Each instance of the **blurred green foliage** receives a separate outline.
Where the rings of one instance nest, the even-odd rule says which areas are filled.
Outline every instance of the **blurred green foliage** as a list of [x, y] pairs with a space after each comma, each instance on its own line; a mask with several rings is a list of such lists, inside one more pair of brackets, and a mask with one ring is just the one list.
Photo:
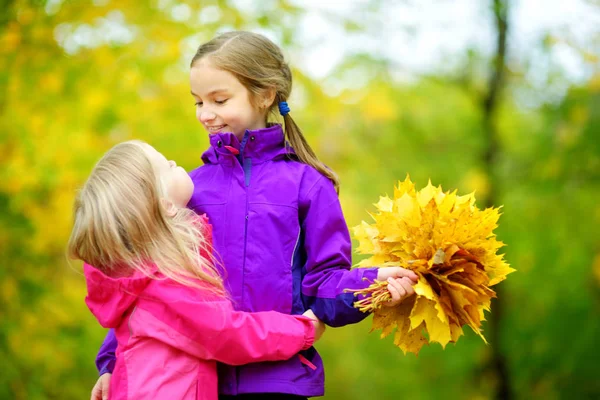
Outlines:
[[[182, 5], [171, 1], [63, 1], [10, 0], [1, 2], [0, 35], [0, 303], [0, 399], [86, 399], [97, 377], [93, 360], [105, 333], [84, 306], [85, 287], [78, 263], [70, 263], [63, 254], [72, 223], [71, 210], [74, 194], [100, 155], [117, 142], [133, 138], [144, 139], [188, 169], [196, 167], [208, 140], [196, 120], [187, 82], [187, 65], [196, 46], [223, 28], [271, 29], [290, 52], [302, 45], [293, 40], [300, 9], [285, 0], [266, 2], [251, 16], [223, 0]], [[522, 73], [510, 68], [494, 120], [500, 136], [493, 180], [485, 174], [481, 159], [485, 143], [482, 125], [481, 92], [486, 80], [479, 76], [443, 75], [421, 77], [409, 83], [395, 82], [386, 63], [366, 55], [344, 61], [333, 74], [342, 81], [350, 69], [369, 71], [371, 78], [367, 86], [330, 95], [323, 84], [294, 69], [295, 91], [303, 94], [291, 100], [295, 118], [322, 159], [342, 176], [341, 198], [350, 227], [360, 223], [380, 194], [392, 193], [395, 181], [409, 174], [419, 187], [431, 182], [465, 193], [475, 190], [478, 198], [485, 198], [493, 181], [497, 205], [504, 205], [498, 235], [506, 244], [506, 258], [518, 271], [501, 284], [505, 310], [500, 327], [499, 348], [507, 360], [512, 394], [521, 399], [596, 398], [600, 396], [597, 338], [600, 334], [600, 78], [597, 55], [586, 53], [586, 59], [597, 72], [585, 83], [571, 84], [563, 99], [524, 108], [517, 94], [532, 89]], [[423, 349], [418, 357], [403, 355], [390, 341], [369, 333], [369, 320], [354, 326], [329, 330], [318, 346], [326, 362], [326, 399], [450, 398], [477, 399], [493, 398], [498, 379], [489, 365], [491, 349], [471, 332], [443, 351], [437, 344]], [[490, 61], [470, 54], [465, 71], [485, 70]], [[360, 30], [355, 21], [347, 21], [347, 29]]]

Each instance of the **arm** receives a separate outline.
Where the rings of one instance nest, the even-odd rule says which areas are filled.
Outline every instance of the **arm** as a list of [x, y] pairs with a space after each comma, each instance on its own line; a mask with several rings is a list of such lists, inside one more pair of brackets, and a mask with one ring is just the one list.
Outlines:
[[286, 360], [302, 350], [310, 348], [315, 339], [315, 329], [313, 321], [309, 318], [301, 316], [291, 316], [271, 311], [265, 312], [250, 313], [235, 311], [227, 299], [211, 296], [201, 289], [180, 285], [167, 280], [161, 280], [152, 282], [147, 293], [147, 300], [140, 302], [134, 314], [135, 318], [143, 318], [143, 323], [134, 323], [134, 335], [156, 336], [158, 331], [159, 340], [199, 358], [217, 361], [232, 365], [240, 365], [252, 362]]
[[107, 373], [112, 373], [114, 369], [116, 358], [115, 354], [117, 347], [117, 340], [113, 329], [110, 329], [107, 334], [100, 348], [96, 358], [96, 365], [100, 375]]
[[338, 198], [332, 183], [326, 177], [321, 177], [300, 199], [301, 224], [305, 234], [306, 268], [306, 273], [302, 282], [302, 292], [307, 303], [319, 319], [328, 325], [336, 327], [358, 322], [365, 318], [369, 314], [361, 312], [352, 305], [356, 299], [352, 293], [344, 293], [344, 289], [360, 289], [368, 287], [377, 276], [377, 268], [361, 268], [351, 269], [351, 244], [350, 237]]

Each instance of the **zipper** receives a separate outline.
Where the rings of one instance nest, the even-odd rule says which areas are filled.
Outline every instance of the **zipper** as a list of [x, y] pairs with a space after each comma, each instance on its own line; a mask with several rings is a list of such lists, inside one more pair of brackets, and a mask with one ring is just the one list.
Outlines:
[[249, 132], [250, 131], [246, 130], [240, 147], [240, 153], [239, 155], [240, 165], [243, 171], [244, 175], [246, 198], [245, 216], [244, 237], [243, 259], [242, 280], [242, 294], [241, 299], [243, 305], [244, 303], [244, 290], [246, 257], [247, 243], [248, 222], [249, 216], [249, 205], [248, 192], [250, 171], [251, 163], [246, 163], [246, 160], [244, 158], [244, 152], [249, 136]]
[[[244, 151], [250, 134], [248, 130], [246, 130], [242, 141], [240, 145], [240, 154], [238, 155], [241, 167], [243, 171], [246, 196], [245, 218], [244, 225], [244, 237], [243, 260], [242, 268], [241, 299], [242, 306], [244, 303], [245, 281], [247, 238], [249, 214], [249, 203], [248, 188], [250, 183], [251, 165], [251, 159], [244, 159]], [[235, 387], [235, 394], [237, 394], [237, 386], [239, 382], [239, 377], [240, 371], [238, 366], [235, 369], [236, 378]]]

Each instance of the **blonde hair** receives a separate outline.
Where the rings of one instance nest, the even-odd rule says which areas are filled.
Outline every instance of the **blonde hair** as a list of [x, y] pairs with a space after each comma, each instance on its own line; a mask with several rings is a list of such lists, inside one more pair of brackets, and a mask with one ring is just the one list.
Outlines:
[[156, 279], [155, 268], [165, 277], [185, 285], [205, 288], [216, 294], [224, 294], [222, 280], [216, 268], [211, 245], [206, 236], [207, 227], [202, 225], [194, 212], [186, 208], [178, 209], [174, 215], [168, 215], [162, 201], [167, 198], [165, 186], [162, 182], [144, 148], [147, 144], [140, 141], [128, 141], [115, 146], [106, 153], [95, 166], [85, 184], [76, 197], [74, 208], [74, 225], [68, 244], [68, 253], [73, 258], [82, 260], [111, 276], [126, 276], [136, 270]]
[[[292, 75], [289, 66], [285, 61], [280, 48], [267, 38], [259, 34], [242, 31], [235, 31], [221, 34], [199, 47], [191, 62], [191, 68], [197, 61], [207, 58], [214, 67], [232, 73], [250, 93], [250, 103], [257, 108], [257, 99], [272, 89], [276, 90], [274, 103], [269, 106], [269, 112], [274, 113], [278, 108], [279, 103], [288, 99], [292, 89]], [[294, 149], [297, 156], [300, 161], [311, 166], [333, 182], [337, 192], [339, 190], [339, 181], [337, 175], [320, 161], [306, 140], [300, 129], [289, 114], [283, 115], [285, 136]]]

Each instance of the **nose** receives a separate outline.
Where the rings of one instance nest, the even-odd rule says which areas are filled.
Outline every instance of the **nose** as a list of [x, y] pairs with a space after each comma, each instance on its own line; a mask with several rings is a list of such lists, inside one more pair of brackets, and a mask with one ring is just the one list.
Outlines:
[[200, 122], [205, 123], [212, 120], [216, 118], [216, 114], [214, 112], [206, 110], [201, 110], [203, 111], [199, 111], [199, 118]]

